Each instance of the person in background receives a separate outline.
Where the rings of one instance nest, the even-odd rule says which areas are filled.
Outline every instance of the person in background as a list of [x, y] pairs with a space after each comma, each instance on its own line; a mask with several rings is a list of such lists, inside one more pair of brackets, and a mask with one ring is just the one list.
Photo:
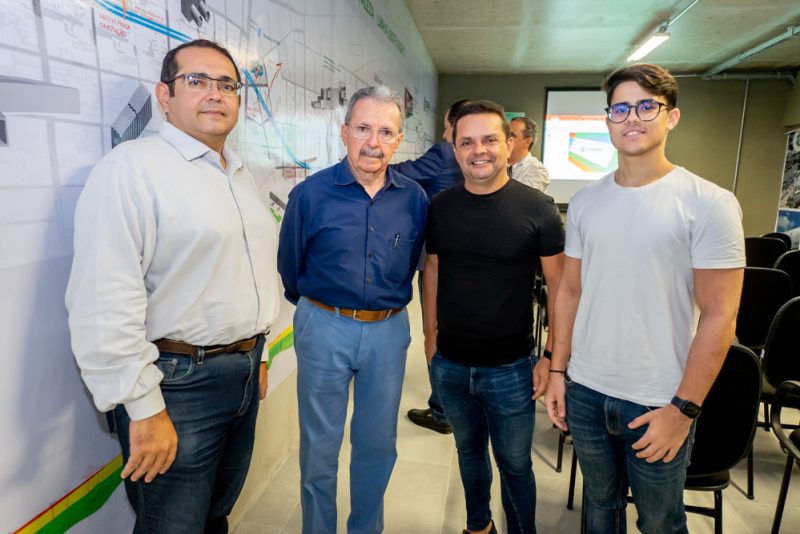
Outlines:
[[[452, 129], [455, 118], [468, 100], [459, 100], [451, 105], [445, 114], [444, 123], [443, 141], [435, 144], [424, 154], [420, 158], [391, 165], [390, 167], [417, 182], [424, 188], [429, 199], [438, 193], [455, 185], [463, 183], [464, 178], [455, 156], [453, 148]], [[410, 421], [418, 425], [443, 434], [450, 434], [452, 430], [445, 417], [435, 387], [431, 381], [431, 394], [428, 400], [428, 409], [410, 409], [407, 414]], [[424, 307], [422, 292], [423, 269], [419, 270], [418, 281], [420, 300], [424, 321]], [[424, 268], [424, 251], [420, 261], [420, 266]]]
[[533, 120], [527, 117], [515, 117], [510, 121], [511, 135], [515, 141], [513, 150], [509, 156], [509, 176], [515, 180], [546, 193], [551, 180], [547, 169], [538, 159], [531, 154], [532, 148], [536, 141], [538, 126]]

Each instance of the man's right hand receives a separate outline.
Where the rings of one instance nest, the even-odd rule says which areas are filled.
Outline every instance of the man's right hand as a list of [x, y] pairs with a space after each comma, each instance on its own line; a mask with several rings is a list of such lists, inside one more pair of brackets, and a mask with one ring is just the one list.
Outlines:
[[121, 474], [122, 479], [129, 477], [131, 481], [135, 482], [144, 476], [144, 481], [150, 483], [157, 475], [166, 473], [171, 466], [175, 459], [177, 450], [177, 434], [166, 410], [162, 411], [148, 418], [137, 421], [131, 421], [129, 427], [130, 457]]
[[553, 373], [550, 377], [545, 398], [545, 403], [549, 417], [554, 424], [560, 429], [564, 431], [568, 430], [566, 419], [565, 384], [564, 374]]

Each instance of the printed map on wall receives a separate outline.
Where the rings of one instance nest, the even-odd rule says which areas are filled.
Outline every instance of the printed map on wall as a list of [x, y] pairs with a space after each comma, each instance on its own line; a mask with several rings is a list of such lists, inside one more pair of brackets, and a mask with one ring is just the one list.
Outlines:
[[[158, 131], [163, 119], [154, 95], [164, 53], [179, 43], [199, 37], [215, 40], [229, 48], [243, 69], [246, 85], [238, 127], [228, 139], [253, 172], [266, 208], [280, 221], [290, 188], [316, 170], [329, 166], [345, 155], [338, 133], [348, 98], [358, 87], [385, 83], [402, 96], [406, 107], [405, 141], [394, 158], [398, 161], [421, 154], [433, 141], [437, 73], [403, 1], [380, 0], [3, 0], [0, 21], [0, 271], [2, 338], [4, 342], [4, 371], [0, 376], [0, 426], [4, 433], [4, 458], [0, 465], [0, 532], [122, 532], [130, 530], [131, 515], [118, 480], [121, 463], [118, 444], [105, 430], [104, 417], [95, 411], [71, 355], [63, 297], [71, 261], [74, 206], [91, 167], [116, 144]], [[287, 304], [270, 336], [270, 391], [294, 369], [290, 327], [292, 310]]]

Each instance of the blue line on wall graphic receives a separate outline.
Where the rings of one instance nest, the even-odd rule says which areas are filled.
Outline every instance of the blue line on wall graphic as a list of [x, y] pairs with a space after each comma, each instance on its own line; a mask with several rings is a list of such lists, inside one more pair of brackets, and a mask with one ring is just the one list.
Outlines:
[[[136, 24], [179, 41], [184, 42], [190, 41], [191, 37], [169, 27], [141, 16], [131, 11], [125, 10], [120, 6], [104, 0], [96, 0], [97, 4], [111, 13], [124, 18]], [[291, 159], [298, 167], [306, 169], [310, 168], [309, 164], [298, 159], [286, 142], [278, 127], [271, 111], [267, 105], [259, 89], [255, 83], [250, 73], [242, 67], [242, 71], [251, 87], [254, 91], [260, 104], [268, 116], [278, 138]]]

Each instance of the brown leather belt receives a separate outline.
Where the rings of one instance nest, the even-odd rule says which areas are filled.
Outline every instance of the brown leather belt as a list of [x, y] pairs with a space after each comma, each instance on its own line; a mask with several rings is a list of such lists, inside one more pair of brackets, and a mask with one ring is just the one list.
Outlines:
[[163, 338], [153, 342], [160, 351], [169, 352], [194, 356], [199, 356], [199, 348], [204, 348], [204, 356], [213, 356], [226, 353], [241, 352], [248, 352], [254, 349], [257, 343], [259, 335], [229, 344], [223, 345], [216, 345], [201, 347], [193, 345], [180, 341]]
[[403, 310], [403, 308], [399, 308], [383, 310], [358, 310], [342, 308], [336, 308], [323, 303], [314, 299], [308, 298], [310, 302], [318, 307], [330, 312], [337, 313], [342, 316], [350, 318], [357, 321], [366, 322], [375, 322], [384, 320]]

